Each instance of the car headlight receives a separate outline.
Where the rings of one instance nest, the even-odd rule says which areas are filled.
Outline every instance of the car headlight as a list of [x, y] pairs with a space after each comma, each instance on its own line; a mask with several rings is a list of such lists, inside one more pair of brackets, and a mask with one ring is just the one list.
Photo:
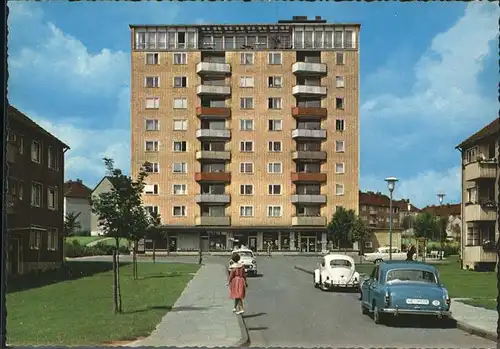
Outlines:
[[252, 264], [256, 264], [256, 261], [254, 260], [252, 260]]

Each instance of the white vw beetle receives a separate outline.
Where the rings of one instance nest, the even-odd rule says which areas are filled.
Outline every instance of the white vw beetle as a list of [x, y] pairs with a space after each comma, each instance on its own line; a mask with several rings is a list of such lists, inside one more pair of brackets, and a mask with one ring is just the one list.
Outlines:
[[314, 270], [314, 287], [319, 288], [322, 290], [330, 290], [336, 288], [348, 288], [358, 290], [360, 285], [360, 277], [359, 273], [355, 271], [355, 264], [354, 259], [346, 255], [338, 254], [329, 254], [324, 256], [322, 261], [319, 265], [317, 269]]
[[[241, 246], [241, 247], [233, 250], [233, 253], [235, 253], [239, 254], [240, 258], [240, 264], [244, 264], [245, 270], [245, 272], [249, 275], [256, 276], [257, 274], [257, 264], [255, 256], [252, 250], [244, 246]], [[233, 261], [230, 261], [228, 267], [228, 271], [230, 271], [230, 267], [232, 263], [231, 262]]]

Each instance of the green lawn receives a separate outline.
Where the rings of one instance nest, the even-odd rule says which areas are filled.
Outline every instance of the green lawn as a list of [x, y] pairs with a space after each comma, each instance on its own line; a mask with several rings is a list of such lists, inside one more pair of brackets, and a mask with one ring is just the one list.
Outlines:
[[[31, 279], [32, 288], [22, 291], [12, 291], [7, 295], [8, 318], [7, 328], [8, 340], [11, 345], [98, 345], [112, 341], [129, 340], [145, 336], [152, 332], [160, 320], [173, 305], [199, 266], [187, 264], [138, 263], [139, 280], [132, 280], [132, 264], [121, 266], [121, 287], [124, 314], [117, 315], [113, 314], [113, 298], [112, 294], [113, 274], [109, 267], [110, 263], [105, 266], [108, 271], [92, 274], [92, 268], [102, 270], [103, 262], [69, 262], [69, 267], [74, 269], [73, 274], [75, 278], [87, 269], [87, 277], [57, 282], [46, 280], [47, 286], [35, 285]], [[92, 266], [100, 263], [99, 269]]]
[[73, 242], [71, 241], [79, 241], [77, 242], [81, 245], [86, 245], [91, 242], [102, 239], [102, 237], [98, 236], [73, 236], [66, 238], [66, 242], [71, 243]]
[[[115, 246], [116, 244], [116, 242], [114, 238], [109, 239], [109, 238], [101, 242], [103, 243], [103, 244]], [[124, 247], [128, 247], [129, 245], [129, 240], [124, 238], [121, 238], [119, 242], [120, 246]]]
[[478, 307], [479, 307], [491, 310], [496, 310], [497, 308], [497, 303], [496, 299], [472, 299], [470, 300], [466, 300], [462, 301], [463, 303]]

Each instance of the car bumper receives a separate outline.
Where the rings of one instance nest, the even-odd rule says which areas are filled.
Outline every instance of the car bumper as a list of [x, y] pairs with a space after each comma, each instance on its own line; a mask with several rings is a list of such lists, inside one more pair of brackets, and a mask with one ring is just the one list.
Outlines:
[[325, 287], [332, 288], [359, 288], [360, 286], [359, 282], [357, 283], [353, 282], [343, 283], [338, 283], [334, 282], [328, 283], [325, 282], [324, 285]]
[[438, 310], [422, 310], [408, 309], [388, 308], [384, 308], [386, 309], [381, 309], [380, 312], [390, 314], [392, 314], [396, 316], [399, 315], [418, 315], [431, 316], [446, 317], [450, 317], [452, 313], [450, 312], [452, 311]]

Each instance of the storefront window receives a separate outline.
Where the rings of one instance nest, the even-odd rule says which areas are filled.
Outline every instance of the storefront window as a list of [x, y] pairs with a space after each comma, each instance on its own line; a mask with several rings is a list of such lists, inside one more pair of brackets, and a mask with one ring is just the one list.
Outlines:
[[288, 233], [281, 233], [281, 237], [280, 235], [281, 241], [281, 250], [290, 250], [290, 234]]
[[272, 244], [273, 248], [273, 250], [276, 250], [278, 245], [278, 232], [264, 232], [263, 235], [263, 249], [266, 250], [270, 242]]
[[213, 232], [215, 233], [211, 233], [209, 238], [210, 242], [210, 251], [222, 251], [227, 250], [226, 241], [226, 234], [221, 232]]

